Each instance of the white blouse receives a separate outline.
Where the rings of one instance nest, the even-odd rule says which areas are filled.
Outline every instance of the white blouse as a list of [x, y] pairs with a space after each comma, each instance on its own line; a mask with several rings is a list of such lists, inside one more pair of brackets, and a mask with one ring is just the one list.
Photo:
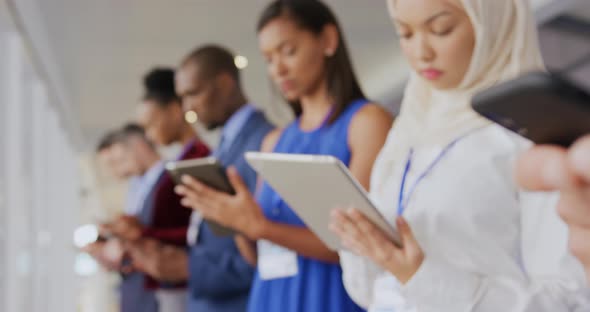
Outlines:
[[[513, 167], [516, 157], [531, 143], [497, 126], [491, 125], [474, 132], [457, 142], [426, 177], [420, 182], [407, 202], [404, 214], [425, 254], [425, 259], [419, 270], [407, 284], [401, 285], [394, 276], [378, 268], [367, 259], [345, 251], [341, 252], [344, 284], [351, 297], [360, 305], [373, 311], [418, 311], [422, 312], [497, 311], [571, 311], [588, 303], [581, 303], [587, 294], [581, 291], [586, 284], [581, 264], [567, 251], [567, 228], [557, 215], [555, 208], [558, 197], [558, 193], [530, 193], [519, 190], [513, 178]], [[378, 163], [373, 171], [391, 170], [382, 196], [373, 195], [373, 199], [385, 217], [394, 225], [402, 176], [406, 163], [389, 168], [380, 168]], [[409, 192], [416, 180], [442, 151], [444, 147], [414, 150], [411, 169], [407, 176], [405, 191]], [[578, 311], [590, 311], [590, 305]]]

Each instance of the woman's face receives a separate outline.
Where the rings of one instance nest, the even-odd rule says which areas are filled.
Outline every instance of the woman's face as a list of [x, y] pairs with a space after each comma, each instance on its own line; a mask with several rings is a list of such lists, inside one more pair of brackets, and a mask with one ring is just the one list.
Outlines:
[[460, 0], [387, 0], [391, 16], [398, 32], [402, 49], [413, 69], [434, 88], [442, 90], [456, 88], [460, 85], [470, 66], [476, 40], [474, 30], [470, 20], [462, 5]]
[[287, 100], [296, 100], [315, 91], [322, 83], [325, 76], [325, 66], [326, 56], [335, 51], [322, 37], [300, 27], [286, 15], [275, 19], [262, 28], [258, 35], [260, 48], [267, 62], [269, 75]]

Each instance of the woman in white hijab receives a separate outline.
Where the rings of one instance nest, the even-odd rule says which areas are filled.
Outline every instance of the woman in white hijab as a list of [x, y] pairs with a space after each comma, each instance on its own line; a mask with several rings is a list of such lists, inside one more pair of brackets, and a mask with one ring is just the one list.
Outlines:
[[567, 230], [553, 209], [558, 197], [555, 193], [527, 193], [519, 189], [512, 176], [513, 160], [531, 143], [477, 116], [470, 108], [471, 98], [476, 92], [529, 71], [543, 69], [534, 20], [527, 0], [388, 0], [390, 12], [400, 36], [401, 46], [414, 71], [406, 90], [401, 112], [373, 169], [371, 195], [384, 216], [398, 227], [404, 247], [398, 247], [370, 222], [354, 209], [343, 212], [334, 211], [331, 227], [354, 253], [342, 252], [343, 277], [349, 294], [361, 305], [375, 311], [479, 311], [571, 311], [578, 303], [569, 296], [585, 285], [580, 264], [567, 252]]

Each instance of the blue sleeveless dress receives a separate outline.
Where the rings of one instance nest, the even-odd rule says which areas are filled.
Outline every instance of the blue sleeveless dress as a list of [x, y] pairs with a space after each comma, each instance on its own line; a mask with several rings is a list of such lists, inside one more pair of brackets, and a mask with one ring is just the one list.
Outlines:
[[[292, 277], [270, 280], [262, 280], [257, 269], [253, 284], [248, 308], [248, 312], [354, 312], [363, 310], [354, 303], [347, 294], [342, 281], [342, 271], [339, 265], [326, 263], [298, 255], [298, 274]], [[301, 131], [298, 119], [284, 130], [273, 152], [281, 153], [330, 155], [339, 158], [347, 167], [350, 162], [351, 154], [348, 142], [348, 130], [351, 119], [368, 101], [363, 99], [352, 102], [345, 110], [338, 119], [331, 124], [325, 123], [313, 131]], [[270, 186], [264, 182], [257, 199], [266, 217], [271, 221], [302, 227], [307, 227]]]

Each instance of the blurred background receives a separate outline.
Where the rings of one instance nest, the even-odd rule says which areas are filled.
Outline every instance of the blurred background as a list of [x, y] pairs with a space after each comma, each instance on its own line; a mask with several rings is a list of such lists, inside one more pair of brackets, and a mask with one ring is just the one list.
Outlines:
[[[100, 0], [0, 0], [0, 149], [0, 311], [32, 311], [59, 312], [82, 311], [116, 311], [116, 276], [103, 272], [89, 256], [77, 249], [95, 235], [93, 228], [86, 225], [107, 220], [122, 210], [126, 185], [109, 177], [99, 168], [94, 156], [94, 145], [106, 131], [132, 119], [141, 96], [141, 76], [155, 65], [176, 65], [189, 50], [206, 43], [218, 43], [230, 48], [237, 54], [246, 93], [276, 124], [284, 124], [292, 118], [286, 105], [276, 105], [281, 99], [273, 93], [257, 43], [255, 25], [259, 13], [268, 1], [262, 0], [239, 1], [231, 0]], [[393, 111], [397, 111], [408, 69], [401, 56], [396, 37], [383, 0], [327, 0], [342, 24], [357, 72], [368, 95]], [[590, 49], [590, 0], [532, 0], [538, 20], [545, 61], [551, 70], [567, 70], [571, 78], [590, 88], [590, 64], [578, 62]], [[202, 131], [207, 141], [214, 146], [217, 134]]]

